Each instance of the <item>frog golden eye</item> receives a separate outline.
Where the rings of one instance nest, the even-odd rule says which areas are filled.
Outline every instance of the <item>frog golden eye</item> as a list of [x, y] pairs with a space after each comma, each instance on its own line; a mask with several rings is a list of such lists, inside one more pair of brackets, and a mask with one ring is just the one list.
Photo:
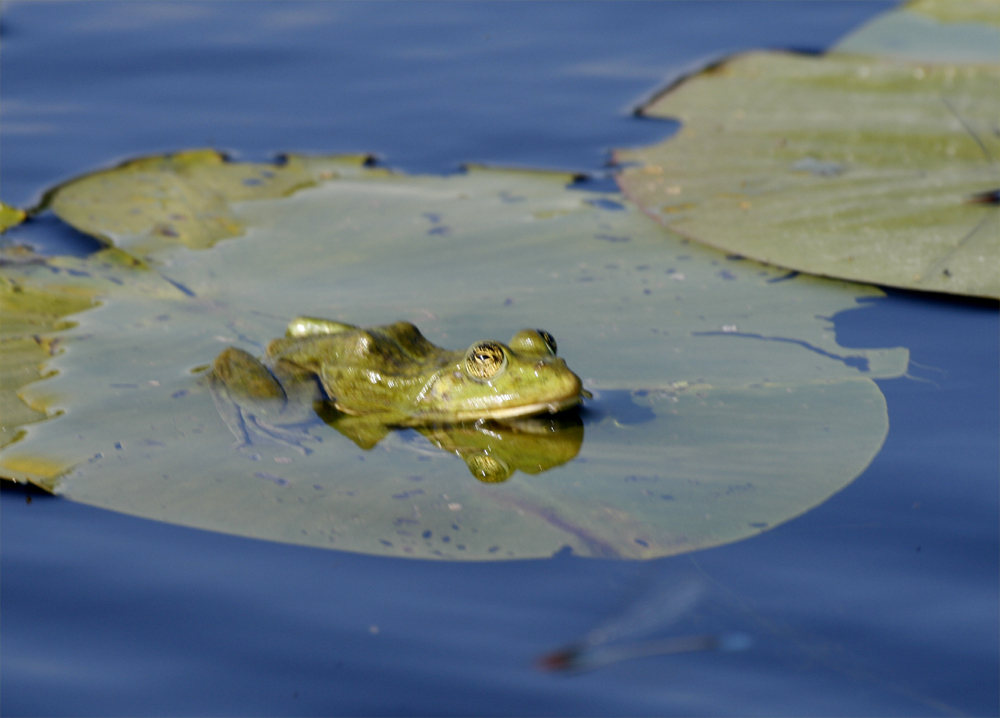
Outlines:
[[465, 369], [471, 377], [482, 380], [494, 377], [505, 368], [507, 361], [506, 353], [501, 345], [495, 342], [486, 341], [475, 344], [467, 351], [465, 359]]
[[534, 355], [542, 357], [556, 354], [556, 343], [552, 335], [541, 329], [523, 329], [513, 336], [509, 346], [518, 354]]

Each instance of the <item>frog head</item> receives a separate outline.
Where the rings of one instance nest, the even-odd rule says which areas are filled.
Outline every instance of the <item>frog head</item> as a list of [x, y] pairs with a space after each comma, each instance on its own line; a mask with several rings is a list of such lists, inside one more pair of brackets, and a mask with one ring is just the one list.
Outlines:
[[476, 342], [462, 355], [460, 360], [440, 370], [422, 389], [415, 402], [420, 414], [446, 416], [452, 421], [468, 421], [486, 418], [503, 419], [545, 413], [555, 413], [579, 404], [585, 395], [580, 380], [556, 354], [556, 343], [550, 334], [541, 330], [523, 329], [513, 336], [509, 344], [491, 340]]

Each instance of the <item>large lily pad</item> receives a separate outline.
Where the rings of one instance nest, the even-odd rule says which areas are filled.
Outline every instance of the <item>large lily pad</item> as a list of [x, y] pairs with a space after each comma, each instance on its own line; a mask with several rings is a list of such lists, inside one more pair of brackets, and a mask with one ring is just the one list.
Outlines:
[[[996, 113], [1000, 102], [1000, 72], [995, 55], [968, 63], [937, 62], [946, 48], [955, 46], [957, 27], [902, 10], [903, 22], [945, 35], [925, 62], [904, 62], [895, 57], [837, 54], [813, 58], [780, 53], [749, 53], [701, 73], [667, 92], [642, 109], [645, 116], [678, 118], [684, 125], [678, 136], [648, 148], [617, 152], [617, 160], [642, 165], [625, 169], [619, 180], [624, 192], [654, 218], [686, 236], [715, 247], [799, 271], [899, 287], [1000, 298], [997, 210], [988, 193], [1000, 187], [997, 153]], [[876, 38], [862, 35], [841, 45], [841, 50], [874, 52], [885, 46]], [[993, 25], [971, 25], [986, 37], [998, 34]]]
[[893, 11], [883, 13], [851, 33], [832, 48], [832, 52], [875, 55], [919, 62], [981, 63], [995, 63], [1000, 53], [1000, 4], [992, 0], [918, 0]]
[[[819, 503], [851, 481], [876, 454], [888, 430], [884, 400], [872, 378], [901, 375], [908, 364], [906, 350], [848, 350], [837, 345], [828, 317], [879, 293], [872, 288], [787, 274], [691, 244], [671, 234], [617, 197], [566, 189], [567, 175], [475, 169], [452, 177], [406, 177], [326, 159], [301, 160], [318, 182], [287, 197], [247, 201], [227, 207], [245, 234], [197, 251], [178, 246], [149, 249], [153, 268], [142, 285], [94, 272], [91, 259], [14, 265], [4, 269], [25, 286], [89, 287], [103, 304], [76, 316], [79, 326], [62, 334], [66, 350], [47, 364], [59, 374], [20, 390], [22, 399], [59, 416], [27, 427], [24, 437], [0, 452], [0, 473], [36, 482], [69, 498], [151, 518], [263, 538], [395, 556], [454, 559], [545, 557], [567, 546], [581, 555], [651, 558], [738, 540], [780, 523]], [[484, 483], [470, 475], [467, 452], [484, 440], [470, 429], [393, 431], [368, 451], [320, 420], [308, 427], [310, 453], [277, 443], [238, 449], [214, 405], [203, 371], [223, 348], [233, 344], [256, 354], [296, 314], [323, 316], [363, 326], [410, 319], [436, 344], [458, 349], [484, 338], [505, 338], [523, 326], [542, 326], [555, 334], [562, 354], [595, 394], [583, 414], [583, 445], [578, 424], [553, 446], [550, 459], [532, 455], [503, 483]], [[141, 235], [114, 235], [114, 240], [132, 248], [144, 242]]]

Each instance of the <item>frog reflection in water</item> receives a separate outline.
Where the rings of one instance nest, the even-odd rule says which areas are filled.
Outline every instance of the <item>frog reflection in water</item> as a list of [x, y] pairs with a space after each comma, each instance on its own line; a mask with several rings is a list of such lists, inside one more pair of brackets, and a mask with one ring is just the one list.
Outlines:
[[570, 461], [579, 450], [584, 427], [577, 416], [556, 420], [523, 419], [541, 414], [554, 414], [578, 405], [587, 394], [578, 378], [556, 354], [556, 342], [546, 331], [526, 329], [516, 333], [508, 345], [493, 341], [477, 342], [464, 352], [441, 349], [425, 339], [414, 325], [404, 322], [364, 329], [330, 320], [301, 317], [289, 324], [285, 337], [269, 342], [263, 363], [241, 349], [229, 347], [216, 358], [208, 381], [221, 416], [244, 445], [275, 441], [299, 446], [318, 439], [306, 433], [305, 426], [317, 416], [367, 450], [375, 445], [394, 427], [414, 427], [440, 448], [462, 456], [477, 479], [502, 482], [517, 468], [533, 473]]

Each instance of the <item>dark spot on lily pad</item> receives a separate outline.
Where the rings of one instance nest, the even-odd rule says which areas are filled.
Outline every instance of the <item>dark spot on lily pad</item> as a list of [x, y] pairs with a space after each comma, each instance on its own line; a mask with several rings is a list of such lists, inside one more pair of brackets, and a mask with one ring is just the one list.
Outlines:
[[805, 157], [792, 165], [791, 170], [798, 172], [807, 172], [815, 176], [828, 177], [839, 175], [844, 171], [844, 167], [836, 162], [824, 161], [811, 157]]
[[255, 472], [255, 476], [272, 482], [279, 486], [285, 486], [289, 485], [289, 481], [282, 477], [266, 472]]
[[791, 271], [784, 275], [777, 277], [772, 278], [767, 280], [767, 283], [771, 284], [789, 280], [793, 279], [799, 275], [799, 272], [795, 271]]
[[592, 200], [587, 200], [586, 203], [599, 208], [607, 210], [616, 211], [624, 210], [625, 206], [621, 203], [606, 199], [596, 199]]

